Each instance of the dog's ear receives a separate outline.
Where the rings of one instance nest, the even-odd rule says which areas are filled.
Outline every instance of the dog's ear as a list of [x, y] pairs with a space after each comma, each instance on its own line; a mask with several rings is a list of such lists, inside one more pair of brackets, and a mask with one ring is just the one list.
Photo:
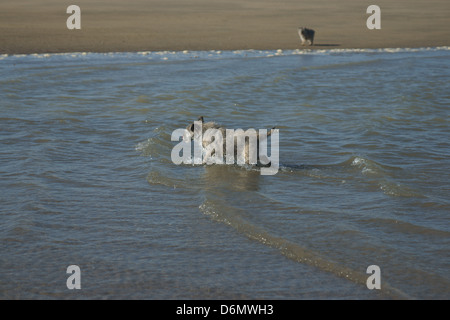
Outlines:
[[200, 120], [203, 124], [204, 120], [203, 115], [202, 117], [201, 115], [198, 119], [199, 122]]

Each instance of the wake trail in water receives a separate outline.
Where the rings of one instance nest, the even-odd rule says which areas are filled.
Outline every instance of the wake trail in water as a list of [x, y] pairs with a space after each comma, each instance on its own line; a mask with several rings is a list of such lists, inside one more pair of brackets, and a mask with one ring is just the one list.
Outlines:
[[[228, 206], [222, 203], [219, 205], [212, 201], [206, 200], [199, 206], [200, 211], [215, 221], [228, 225], [248, 238], [278, 250], [282, 255], [293, 261], [309, 265], [334, 275], [348, 280], [360, 285], [366, 285], [368, 275], [344, 266], [323, 257], [319, 254], [315, 252], [283, 238], [272, 235], [262, 228], [254, 225], [245, 220], [236, 208]], [[407, 294], [398, 289], [391, 286], [384, 281], [382, 289], [384, 294], [394, 299], [412, 299]]]

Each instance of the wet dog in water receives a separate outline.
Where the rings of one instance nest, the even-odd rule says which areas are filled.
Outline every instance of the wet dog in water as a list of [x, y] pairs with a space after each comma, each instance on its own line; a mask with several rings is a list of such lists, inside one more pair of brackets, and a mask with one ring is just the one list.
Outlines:
[[309, 45], [313, 45], [315, 32], [314, 30], [303, 27], [299, 27], [301, 28], [298, 28], [298, 33], [300, 38], [302, 42], [301, 44], [304, 45], [308, 42], [309, 42]]
[[[200, 142], [205, 152], [202, 163], [224, 163], [223, 159], [226, 158], [226, 164], [234, 163], [235, 158], [238, 164], [255, 164], [270, 165], [266, 153], [260, 154], [260, 140], [264, 145], [264, 151], [267, 152], [267, 137], [271, 136], [274, 131], [279, 132], [273, 127], [268, 133], [267, 130], [259, 130], [259, 135], [255, 129], [249, 129], [245, 131], [241, 129], [227, 129], [214, 122], [205, 122], [203, 116], [193, 123], [189, 124], [186, 128], [186, 134], [184, 138], [187, 140], [194, 140]], [[227, 151], [227, 144], [229, 149]], [[263, 159], [261, 156], [265, 156]]]

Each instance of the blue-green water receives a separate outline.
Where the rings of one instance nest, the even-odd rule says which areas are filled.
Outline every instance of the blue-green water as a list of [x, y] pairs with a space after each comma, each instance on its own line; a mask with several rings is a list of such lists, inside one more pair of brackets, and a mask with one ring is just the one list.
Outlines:
[[[289, 51], [90, 53], [51, 55], [0, 56], [0, 206], [1, 210], [0, 297], [30, 299], [106, 299], [386, 299], [395, 298], [450, 299], [450, 233], [449, 162], [450, 50], [446, 47], [417, 49]], [[230, 128], [280, 128], [280, 170], [275, 176], [261, 176], [258, 167], [173, 165], [170, 155], [175, 143], [170, 140], [172, 131], [196, 120], [199, 115]], [[68, 265], [79, 265], [81, 272], [81, 290], [69, 290], [66, 285]], [[377, 264], [381, 271], [381, 290], [368, 290], [366, 268]]]

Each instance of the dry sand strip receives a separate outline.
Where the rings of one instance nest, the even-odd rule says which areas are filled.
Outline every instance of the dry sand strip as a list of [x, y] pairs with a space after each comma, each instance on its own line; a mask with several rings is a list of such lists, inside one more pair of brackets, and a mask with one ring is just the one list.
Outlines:
[[[0, 53], [6, 54], [27, 53], [83, 52], [104, 52], [184, 50], [291, 49], [301, 48], [296, 29], [300, 26], [316, 29], [315, 44], [312, 49], [334, 48], [432, 47], [450, 45], [450, 30], [448, 26], [450, 10], [450, 0], [379, 0], [368, 2], [357, 0], [326, 1], [322, 0], [130, 0], [35, 0], [0, 1]], [[381, 30], [369, 30], [366, 26], [366, 21], [370, 15], [365, 12], [370, 4], [377, 4], [381, 9]], [[81, 9], [81, 30], [69, 30], [66, 26], [66, 20], [71, 15], [66, 13], [67, 6], [77, 4]]]

